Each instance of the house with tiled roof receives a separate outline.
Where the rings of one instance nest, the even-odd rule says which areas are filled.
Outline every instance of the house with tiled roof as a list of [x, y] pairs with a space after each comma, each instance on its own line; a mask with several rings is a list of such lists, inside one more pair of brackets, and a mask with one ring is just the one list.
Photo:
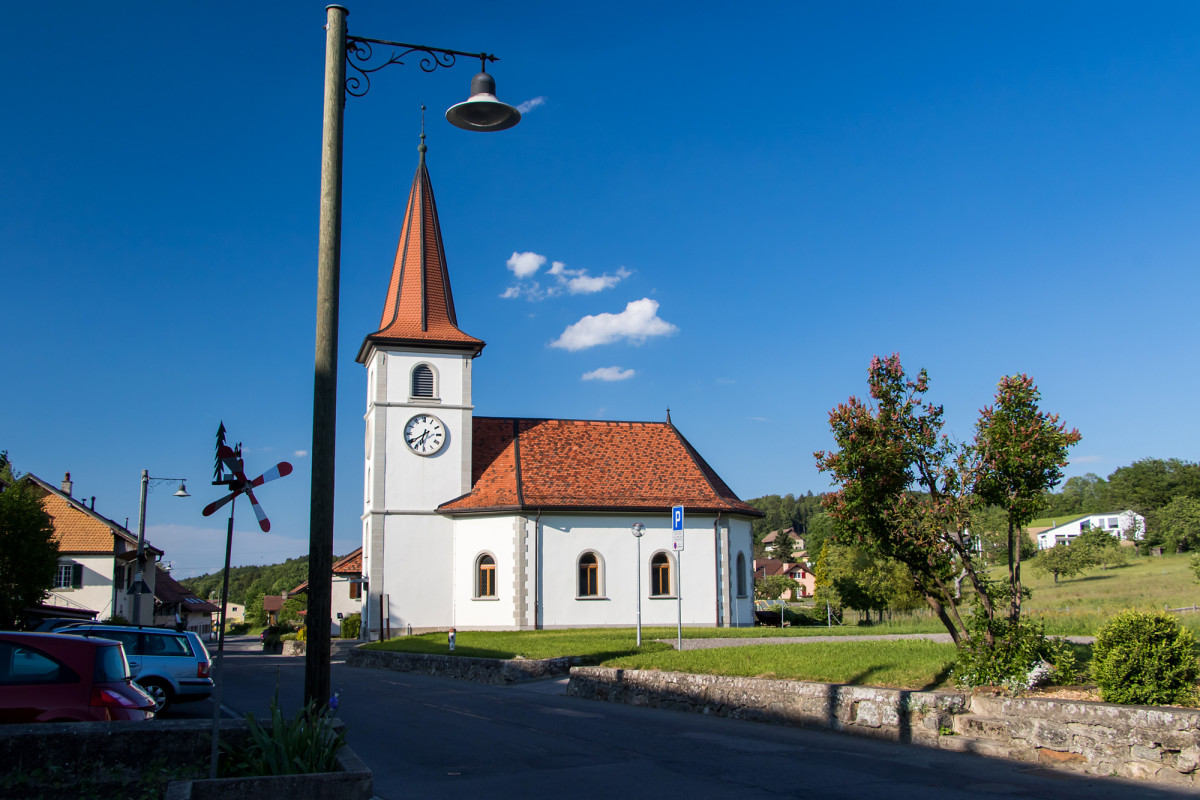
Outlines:
[[815, 574], [811, 571], [811, 566], [806, 560], [798, 562], [785, 562], [772, 558], [754, 559], [753, 566], [755, 579], [764, 578], [777, 575], [781, 575], [795, 580], [800, 586], [794, 595], [790, 588], [781, 596], [786, 600], [796, 600], [807, 597], [812, 597], [815, 592]]
[[213, 615], [220, 613], [220, 607], [203, 600], [172, 578], [170, 574], [156, 565], [155, 569], [154, 598], [154, 625], [192, 631], [205, 639], [209, 638], [213, 630]]
[[[423, 140], [379, 323], [363, 340], [357, 359], [367, 372], [362, 571], [365, 581], [362, 631], [371, 640], [390, 634], [450, 629], [528, 629], [613, 626], [659, 625], [721, 626], [753, 625], [751, 521], [763, 515], [740, 499], [669, 420], [621, 422], [475, 415], [471, 365], [486, 343], [459, 328]], [[672, 508], [683, 507], [683, 537], [673, 535]], [[633, 525], [643, 525], [643, 536], [633, 536]]]
[[[60, 486], [56, 487], [32, 474], [21, 476], [42, 492], [44, 509], [51, 518], [60, 554], [54, 585], [40, 612], [46, 616], [79, 616], [88, 618], [105, 619], [116, 616], [132, 620], [135, 595], [129, 592], [136, 571], [137, 537], [122, 525], [96, 512], [94, 497], [89, 505], [72, 496], [73, 486], [70, 473], [66, 473]], [[149, 619], [153, 611], [155, 585], [153, 571], [148, 570], [145, 577], [148, 590], [141, 595], [141, 619]], [[152, 563], [164, 554], [147, 543], [145, 549], [148, 560]]]
[[[353, 614], [360, 613], [362, 609], [362, 548], [360, 547], [343, 557], [335, 560], [332, 565], [331, 592], [331, 633], [336, 636], [340, 634], [343, 620]], [[289, 596], [308, 592], [308, 581], [304, 581], [289, 592]]]

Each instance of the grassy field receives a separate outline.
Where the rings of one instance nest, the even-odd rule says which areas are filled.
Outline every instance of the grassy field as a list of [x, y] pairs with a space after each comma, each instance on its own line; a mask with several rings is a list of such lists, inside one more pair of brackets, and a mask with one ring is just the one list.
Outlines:
[[[1105, 570], [1094, 569], [1074, 578], [1062, 579], [1056, 585], [1050, 575], [1040, 576], [1023, 564], [1022, 579], [1033, 590], [1033, 596], [1023, 606], [1030, 617], [1042, 619], [1049, 632], [1065, 635], [1094, 634], [1110, 618], [1120, 611], [1129, 608], [1145, 611], [1159, 611], [1200, 605], [1200, 585], [1190, 567], [1191, 554], [1157, 557], [1133, 557], [1126, 565]], [[1179, 613], [1180, 622], [1200, 635], [1200, 611]]]
[[[635, 628], [492, 632], [464, 631], [457, 633], [456, 657], [525, 658], [574, 657], [582, 663], [632, 669], [652, 669], [735, 676], [760, 677], [919, 689], [930, 689], [949, 685], [949, 671], [956, 655], [953, 645], [919, 640], [826, 642], [789, 645], [754, 645], [676, 652], [670, 644], [655, 640], [675, 640], [676, 628], [643, 628], [643, 648], [637, 649]], [[1189, 556], [1132, 558], [1128, 564], [1058, 581], [1023, 568], [1023, 576], [1034, 594], [1023, 606], [1029, 618], [1042, 620], [1048, 633], [1060, 635], [1094, 635], [1111, 616], [1126, 608], [1154, 611], [1200, 604], [1200, 586], [1191, 570]], [[945, 633], [944, 627], [927, 612], [899, 616], [880, 624], [774, 628], [684, 628], [685, 639], [842, 636], [914, 633]], [[446, 633], [404, 637], [371, 644], [367, 648], [438, 654], [448, 654]], [[1179, 614], [1180, 621], [1200, 638], [1200, 612]], [[1090, 647], [1077, 648], [1081, 667], [1090, 659]]]

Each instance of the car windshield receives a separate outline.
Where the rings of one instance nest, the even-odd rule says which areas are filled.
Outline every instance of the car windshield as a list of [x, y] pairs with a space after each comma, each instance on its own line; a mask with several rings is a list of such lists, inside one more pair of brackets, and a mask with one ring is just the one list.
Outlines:
[[123, 648], [118, 644], [97, 646], [94, 678], [95, 682], [111, 682], [128, 680], [130, 676], [130, 669]]

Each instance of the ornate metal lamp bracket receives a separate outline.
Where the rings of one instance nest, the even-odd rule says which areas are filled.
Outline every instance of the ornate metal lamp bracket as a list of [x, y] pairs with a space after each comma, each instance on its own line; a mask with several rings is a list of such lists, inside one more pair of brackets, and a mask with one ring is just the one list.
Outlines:
[[[481, 71], [486, 71], [486, 63], [498, 60], [495, 55], [486, 53], [474, 53], [354, 36], [346, 36], [346, 64], [359, 75], [348, 74], [345, 81], [346, 94], [357, 97], [364, 96], [370, 89], [370, 75], [392, 64], [404, 64], [404, 58], [414, 53], [422, 54], [418, 66], [425, 72], [432, 72], [441, 67], [451, 67], [455, 65], [457, 56], [481, 59]], [[372, 66], [373, 44], [394, 48], [386, 60]]]

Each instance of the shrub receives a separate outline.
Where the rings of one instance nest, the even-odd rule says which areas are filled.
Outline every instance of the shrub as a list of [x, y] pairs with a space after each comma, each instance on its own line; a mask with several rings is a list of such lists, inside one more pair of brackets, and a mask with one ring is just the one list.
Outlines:
[[318, 710], [315, 702], [300, 710], [294, 720], [286, 720], [278, 706], [277, 690], [270, 707], [271, 720], [269, 726], [261, 725], [249, 712], [245, 717], [250, 732], [250, 743], [241, 750], [220, 742], [224, 757], [221, 764], [223, 776], [262, 776], [330, 772], [336, 769], [337, 752], [346, 744], [344, 730], [334, 730], [334, 703]]
[[232, 622], [227, 625], [227, 633], [234, 635], [243, 635], [249, 632], [251, 625], [246, 622]]
[[345, 617], [342, 622], [340, 636], [343, 639], [355, 639], [359, 638], [361, 627], [361, 613], [355, 613]]
[[276, 625], [267, 627], [263, 634], [263, 642], [265, 646], [270, 646], [277, 645], [281, 642], [284, 635], [291, 632], [291, 627]]
[[1129, 610], [1116, 615], [1100, 632], [1093, 647], [1092, 673], [1104, 701], [1125, 704], [1188, 704], [1195, 701], [1198, 666], [1193, 651], [1195, 640], [1190, 631], [1181, 627], [1177, 619], [1167, 613], [1145, 613]]
[[962, 687], [1001, 686], [1014, 693], [1052, 680], [1061, 683], [1075, 682], [1076, 662], [1074, 651], [1065, 641], [1046, 638], [1041, 622], [1027, 620], [1014, 627], [1006, 618], [993, 619], [990, 624], [994, 642], [990, 647], [986, 642], [987, 618], [977, 611], [969, 623], [971, 638], [961, 646], [952, 674], [956, 684]]

